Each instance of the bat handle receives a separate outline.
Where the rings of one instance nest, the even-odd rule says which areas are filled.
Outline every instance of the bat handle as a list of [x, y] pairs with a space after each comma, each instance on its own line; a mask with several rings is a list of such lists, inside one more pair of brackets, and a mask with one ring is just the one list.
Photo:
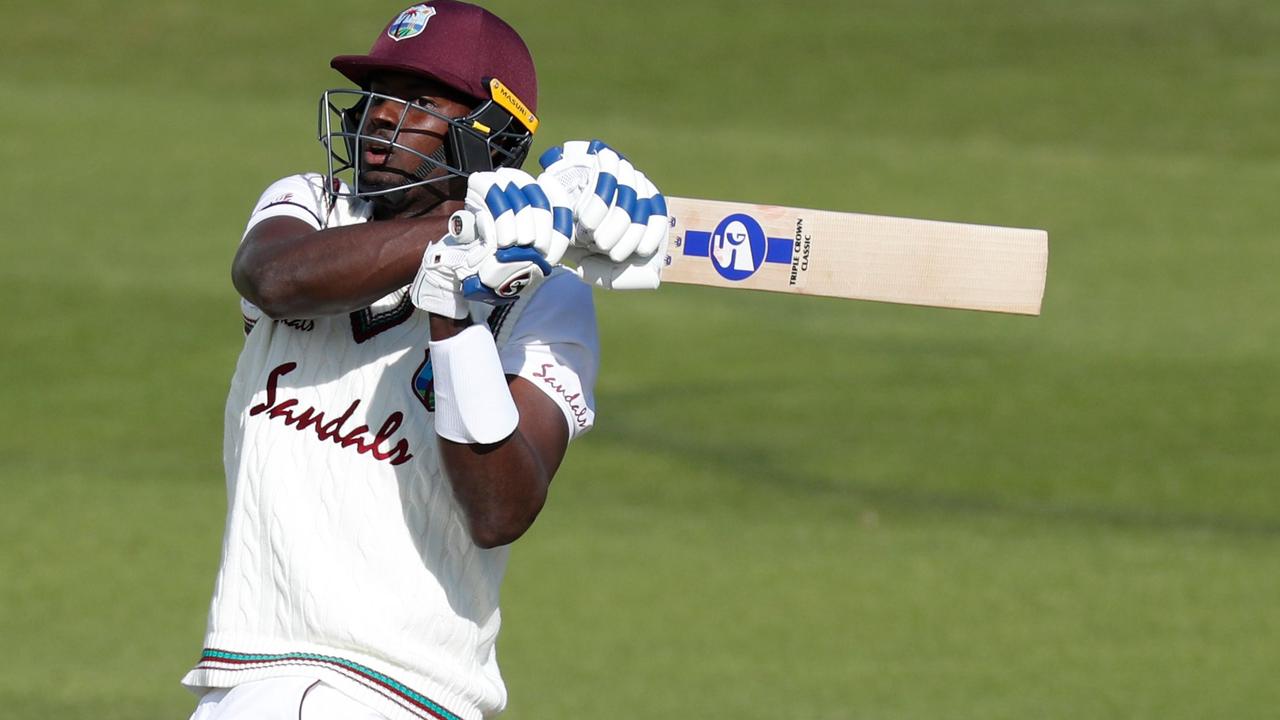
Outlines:
[[460, 244], [468, 244], [472, 242], [476, 239], [474, 215], [470, 211], [464, 210], [460, 210], [451, 215], [449, 221], [449, 234]]

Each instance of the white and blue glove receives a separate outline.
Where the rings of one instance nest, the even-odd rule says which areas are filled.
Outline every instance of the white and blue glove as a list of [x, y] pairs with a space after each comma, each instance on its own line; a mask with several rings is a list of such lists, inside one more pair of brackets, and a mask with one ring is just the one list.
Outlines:
[[472, 173], [469, 177], [464, 206], [475, 218], [475, 230], [477, 238], [499, 249], [521, 247], [534, 249], [551, 265], [557, 264], [570, 244], [574, 229], [569, 197], [558, 184], [540, 185], [532, 176], [518, 169], [503, 168], [496, 171]]
[[497, 171], [473, 173], [469, 177], [464, 209], [450, 217], [450, 233], [426, 248], [421, 266], [410, 289], [412, 302], [421, 309], [456, 319], [467, 317], [467, 301], [495, 303], [512, 301], [524, 287], [550, 273], [569, 247], [574, 229], [568, 198], [559, 185], [544, 189], [529, 175], [520, 170], [505, 168]]
[[571, 236], [575, 246], [594, 254], [605, 255], [615, 263], [631, 263], [652, 257], [664, 246], [669, 230], [669, 221], [664, 197], [642, 172], [635, 169], [630, 162], [599, 140], [587, 141], [570, 141], [546, 151], [538, 160], [544, 171], [538, 178], [539, 184], [550, 193], [550, 188], [562, 188], [574, 212], [576, 234]]
[[572, 247], [566, 252], [565, 259], [575, 264], [574, 270], [579, 277], [589, 284], [609, 290], [654, 290], [660, 286], [662, 270], [666, 260], [666, 241], [650, 258], [638, 258], [617, 263], [611, 260], [608, 256], [592, 253], [585, 249]]
[[475, 217], [469, 211], [458, 211], [450, 219], [450, 233], [427, 247], [419, 270], [410, 288], [410, 298], [415, 306], [426, 311], [455, 319], [463, 319], [469, 315], [468, 300], [494, 304], [513, 301], [521, 290], [552, 271], [552, 267], [538, 250], [530, 246], [513, 245], [501, 248], [478, 236]]

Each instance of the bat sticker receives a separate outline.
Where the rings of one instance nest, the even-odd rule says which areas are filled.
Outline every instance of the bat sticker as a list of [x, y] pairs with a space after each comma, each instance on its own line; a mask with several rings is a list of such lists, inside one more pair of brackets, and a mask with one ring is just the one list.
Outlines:
[[748, 214], [736, 213], [723, 218], [712, 231], [688, 230], [683, 240], [683, 254], [695, 257], [709, 257], [718, 274], [728, 280], [736, 282], [752, 277], [766, 263], [790, 264], [792, 260], [793, 239], [767, 237], [760, 223]]

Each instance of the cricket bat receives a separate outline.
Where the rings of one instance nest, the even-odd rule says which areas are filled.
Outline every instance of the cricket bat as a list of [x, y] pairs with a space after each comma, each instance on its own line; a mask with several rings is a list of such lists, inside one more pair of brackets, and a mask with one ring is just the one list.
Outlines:
[[1039, 316], [1047, 273], [1048, 237], [1045, 231], [697, 199], [667, 197], [667, 205], [672, 227], [662, 282], [769, 291]]

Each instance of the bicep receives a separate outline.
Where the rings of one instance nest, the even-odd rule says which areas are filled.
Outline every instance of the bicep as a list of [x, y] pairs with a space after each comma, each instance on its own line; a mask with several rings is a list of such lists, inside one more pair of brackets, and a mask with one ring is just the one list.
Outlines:
[[296, 217], [285, 215], [279, 215], [266, 218], [251, 226], [246, 232], [233, 261], [233, 272], [244, 272], [250, 269], [261, 260], [263, 255], [268, 255], [281, 244], [318, 232], [314, 226]]
[[288, 243], [317, 232], [316, 228], [308, 222], [290, 215], [276, 215], [257, 222], [248, 229], [232, 261], [232, 282], [239, 294], [250, 302], [261, 306], [270, 302], [263, 297], [264, 286], [268, 280], [267, 275], [274, 267]]

